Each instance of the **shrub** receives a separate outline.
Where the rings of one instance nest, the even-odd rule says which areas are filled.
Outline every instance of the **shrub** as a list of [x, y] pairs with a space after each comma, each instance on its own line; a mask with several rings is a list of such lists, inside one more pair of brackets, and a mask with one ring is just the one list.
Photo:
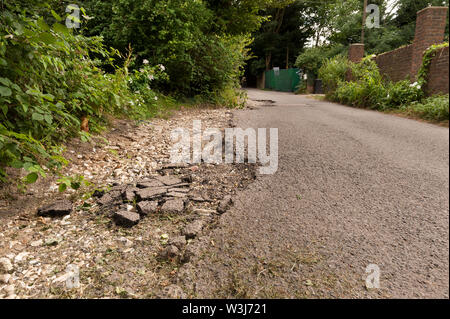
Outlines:
[[162, 91], [181, 96], [192, 97], [198, 95], [205, 97], [215, 96], [224, 90], [234, 87], [239, 79], [240, 71], [243, 67], [247, 51], [243, 49], [249, 42], [247, 37], [236, 35], [231, 36], [221, 32], [214, 32], [214, 27], [218, 22], [214, 11], [210, 9], [211, 4], [206, 1], [167, 0], [132, 0], [110, 1], [88, 0], [83, 2], [93, 17], [88, 23], [84, 31], [91, 35], [103, 35], [107, 44], [123, 51], [131, 44], [139, 57], [148, 59], [153, 65], [162, 64], [166, 67], [171, 81], [155, 79], [154, 84]]
[[416, 83], [411, 84], [410, 80], [402, 80], [404, 81], [394, 82], [396, 83], [390, 82], [387, 83], [387, 89], [388, 93], [383, 104], [383, 109], [395, 109], [400, 107], [400, 106], [409, 104], [416, 101], [420, 101], [424, 95], [422, 88], [420, 84]]
[[445, 95], [436, 95], [425, 99], [421, 102], [414, 102], [409, 105], [403, 105], [402, 110], [409, 114], [413, 115], [418, 116], [425, 119], [435, 121], [449, 121], [449, 94]]
[[[155, 105], [154, 94], [148, 86], [142, 88], [141, 94], [133, 94], [129, 88], [129, 82], [135, 80], [136, 85], [145, 85], [141, 80], [141, 73], [128, 75], [127, 64], [121, 69], [114, 66], [114, 58], [120, 57], [118, 50], [105, 50], [100, 37], [88, 38], [74, 33], [58, 22], [50, 26], [42, 18], [36, 17], [31, 18], [5, 10], [0, 16], [0, 180], [5, 178], [5, 167], [23, 168], [29, 173], [25, 182], [33, 182], [48, 169], [61, 167], [65, 161], [60, 155], [62, 148], [57, 146], [68, 137], [80, 134], [80, 118], [89, 118], [90, 129], [97, 132], [105, 122], [104, 113], [140, 117], [146, 114], [146, 110]], [[107, 74], [99, 68], [105, 62], [113, 66], [114, 74]], [[52, 12], [56, 20], [62, 20], [56, 13]], [[144, 74], [149, 75], [154, 69], [147, 69]], [[81, 137], [86, 139], [86, 133], [81, 131]], [[103, 59], [91, 58], [95, 56]]]
[[[411, 84], [409, 80], [400, 81], [395, 83], [385, 80], [380, 73], [378, 67], [370, 55], [364, 59], [359, 63], [349, 63], [345, 57], [338, 57], [328, 60], [321, 68], [319, 73], [324, 82], [328, 98], [335, 101], [357, 107], [364, 107], [381, 110], [394, 109], [400, 108], [403, 105], [411, 103], [415, 101], [420, 101], [424, 95], [421, 85], [418, 83]], [[346, 74], [351, 74], [352, 81], [346, 82]]]
[[243, 69], [248, 53], [247, 46], [251, 43], [251, 39], [247, 36], [208, 36], [199, 52], [199, 56], [194, 55], [194, 59], [197, 61], [191, 84], [195, 88], [194, 92], [198, 95], [202, 95], [206, 99], [213, 103], [231, 107], [237, 105], [233, 102], [239, 98], [237, 90], [240, 86], [239, 79], [243, 74]]
[[318, 71], [319, 77], [322, 80], [324, 89], [327, 94], [330, 93], [332, 94], [337, 89], [339, 82], [345, 81], [346, 74], [349, 68], [349, 63], [346, 57], [340, 55], [333, 58], [327, 60]]
[[[345, 57], [331, 60], [321, 68], [321, 75], [328, 76], [326, 84], [328, 91], [328, 97], [338, 102], [358, 107], [365, 107], [373, 109], [378, 109], [382, 108], [384, 99], [387, 95], [387, 90], [382, 78], [374, 61], [369, 58], [364, 59], [361, 63], [356, 64], [349, 62], [344, 62]], [[354, 81], [348, 82], [345, 81], [346, 72], [350, 72]], [[331, 74], [327, 75], [328, 71]]]

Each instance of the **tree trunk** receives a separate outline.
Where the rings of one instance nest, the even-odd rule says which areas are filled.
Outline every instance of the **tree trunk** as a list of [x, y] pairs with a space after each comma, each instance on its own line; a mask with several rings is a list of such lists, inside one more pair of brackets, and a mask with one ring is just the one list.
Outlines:
[[266, 62], [265, 60], [266, 67], [266, 71], [270, 70], [271, 58], [271, 53], [266, 53]]
[[287, 47], [286, 58], [286, 69], [289, 69], [289, 47]]

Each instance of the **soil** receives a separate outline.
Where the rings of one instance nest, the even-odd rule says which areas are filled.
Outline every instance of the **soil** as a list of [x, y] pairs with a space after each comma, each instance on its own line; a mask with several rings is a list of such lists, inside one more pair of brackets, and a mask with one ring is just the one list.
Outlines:
[[[163, 253], [170, 245], [171, 241], [180, 237], [185, 227], [194, 221], [201, 220], [204, 234], [213, 228], [219, 215], [215, 210], [223, 198], [247, 187], [255, 178], [255, 166], [246, 164], [216, 165], [203, 163], [182, 168], [162, 169], [169, 161], [169, 151], [172, 144], [170, 133], [174, 128], [183, 127], [192, 130], [192, 121], [201, 119], [204, 126], [224, 129], [232, 124], [232, 114], [225, 109], [190, 109], [177, 112], [167, 120], [159, 119], [139, 123], [123, 120], [115, 120], [110, 131], [85, 143], [78, 140], [71, 140], [64, 155], [71, 162], [64, 170], [66, 175], [82, 174], [92, 184], [77, 191], [69, 190], [62, 194], [58, 192], [57, 177], [40, 180], [22, 193], [10, 184], [2, 188], [2, 209], [0, 213], [0, 257], [7, 258], [12, 262], [14, 269], [7, 283], [0, 283], [0, 297], [7, 298], [144, 298], [165, 297], [164, 290], [177, 282], [177, 273], [185, 261], [184, 255], [192, 254], [189, 247], [195, 239], [189, 239], [177, 256], [166, 258]], [[110, 212], [102, 210], [93, 194], [95, 190], [102, 191], [136, 182], [144, 177], [158, 175], [190, 176], [190, 193], [203, 200], [191, 201], [183, 214], [151, 214], [142, 219], [139, 224], [131, 228], [118, 227], [110, 217]], [[71, 214], [60, 218], [45, 218], [37, 216], [38, 208], [62, 198], [69, 198], [75, 205]], [[66, 277], [68, 266], [76, 265], [79, 269], [80, 287], [76, 289], [66, 289]]]

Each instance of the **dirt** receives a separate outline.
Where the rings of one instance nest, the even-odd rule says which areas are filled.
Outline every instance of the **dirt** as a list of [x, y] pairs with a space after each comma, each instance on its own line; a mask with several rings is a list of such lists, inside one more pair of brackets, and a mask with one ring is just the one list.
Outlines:
[[[14, 270], [7, 283], [0, 283], [0, 297], [7, 298], [146, 298], [165, 297], [162, 291], [176, 282], [177, 272], [184, 262], [183, 253], [190, 250], [190, 243], [196, 239], [190, 239], [175, 258], [164, 258], [164, 252], [172, 240], [181, 236], [186, 225], [201, 219], [204, 233], [214, 226], [219, 214], [204, 214], [215, 210], [226, 195], [231, 195], [255, 181], [255, 166], [245, 164], [228, 165], [198, 164], [186, 168], [162, 169], [169, 160], [169, 151], [172, 144], [170, 137], [171, 130], [178, 127], [192, 128], [192, 120], [201, 119], [206, 127], [228, 128], [232, 121], [232, 115], [225, 109], [193, 109], [175, 113], [169, 120], [157, 119], [137, 125], [131, 121], [118, 120], [114, 122], [112, 130], [102, 136], [94, 137], [91, 142], [85, 143], [75, 140], [70, 142], [65, 153], [71, 164], [63, 171], [68, 175], [81, 174], [92, 184], [77, 191], [71, 191], [61, 194], [57, 190], [56, 178], [41, 180], [22, 194], [13, 187], [2, 189], [6, 199], [0, 221], [0, 256], [8, 258], [13, 264]], [[97, 190], [107, 191], [113, 187], [135, 182], [147, 176], [159, 175], [190, 176], [190, 190], [192, 194], [206, 200], [190, 202], [184, 214], [169, 214], [157, 213], [148, 215], [132, 228], [124, 228], [116, 225], [107, 212], [103, 211], [92, 194]], [[43, 218], [36, 215], [38, 208], [59, 198], [69, 198], [76, 206], [70, 215], [60, 218]], [[72, 289], [66, 288], [67, 270], [74, 265], [79, 268], [80, 288]]]

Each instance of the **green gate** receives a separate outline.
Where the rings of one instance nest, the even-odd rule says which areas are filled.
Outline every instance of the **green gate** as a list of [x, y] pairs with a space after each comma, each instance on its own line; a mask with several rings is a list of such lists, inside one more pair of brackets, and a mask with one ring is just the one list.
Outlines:
[[275, 71], [274, 69], [265, 72], [265, 88], [284, 92], [294, 92], [300, 83], [299, 69], [295, 68], [289, 69], [282, 69]]

